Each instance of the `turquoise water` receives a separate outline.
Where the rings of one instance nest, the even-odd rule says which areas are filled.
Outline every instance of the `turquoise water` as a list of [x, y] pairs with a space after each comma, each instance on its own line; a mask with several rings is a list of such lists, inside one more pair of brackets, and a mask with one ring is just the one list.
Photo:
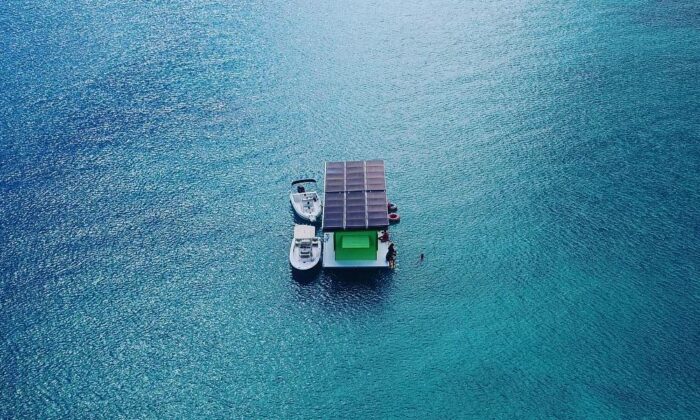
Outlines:
[[[9, 1], [0, 4], [0, 268], [0, 418], [172, 417], [436, 418], [698, 417], [700, 408], [700, 6], [692, 1], [640, 2], [413, 1], [403, 2], [287, 2], [155, 1]], [[398, 269], [386, 274], [324, 273], [302, 278], [293, 277], [286, 258], [294, 220], [286, 196], [291, 179], [321, 175], [324, 160], [385, 158], [390, 199], [398, 204], [403, 221], [391, 230], [399, 251]]]

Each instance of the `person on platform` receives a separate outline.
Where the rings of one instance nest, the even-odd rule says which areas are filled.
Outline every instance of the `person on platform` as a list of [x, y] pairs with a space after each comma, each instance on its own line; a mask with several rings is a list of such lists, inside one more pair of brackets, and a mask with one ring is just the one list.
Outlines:
[[396, 260], [396, 251], [395, 247], [393, 243], [390, 243], [387, 254], [386, 259], [389, 264], [389, 268], [394, 269], [396, 264], [395, 262]]

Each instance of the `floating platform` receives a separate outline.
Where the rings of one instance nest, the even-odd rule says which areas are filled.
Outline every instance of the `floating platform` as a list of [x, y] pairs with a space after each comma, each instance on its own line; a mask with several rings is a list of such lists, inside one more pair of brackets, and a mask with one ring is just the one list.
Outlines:
[[389, 263], [386, 259], [389, 250], [390, 242], [383, 242], [379, 239], [382, 232], [388, 230], [389, 222], [384, 161], [380, 160], [326, 162], [325, 169], [323, 220], [324, 242], [322, 259], [324, 268], [389, 268]]

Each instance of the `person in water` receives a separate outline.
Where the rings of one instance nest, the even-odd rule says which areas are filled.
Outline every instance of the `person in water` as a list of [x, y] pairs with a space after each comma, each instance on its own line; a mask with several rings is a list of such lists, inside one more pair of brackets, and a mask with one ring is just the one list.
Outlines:
[[419, 258], [419, 262], [423, 262], [424, 260], [424, 253], [421, 253]]

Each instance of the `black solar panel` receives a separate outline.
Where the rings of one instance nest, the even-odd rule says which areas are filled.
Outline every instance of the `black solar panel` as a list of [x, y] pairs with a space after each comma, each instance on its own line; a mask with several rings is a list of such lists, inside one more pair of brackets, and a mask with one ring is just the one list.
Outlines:
[[329, 228], [342, 229], [344, 225], [344, 197], [342, 193], [334, 193], [328, 194], [327, 192], [325, 199], [323, 223]]
[[384, 162], [380, 160], [365, 161], [326, 162], [325, 187], [325, 196], [323, 226], [324, 230], [362, 229], [384, 227], [388, 226], [388, 218]]

